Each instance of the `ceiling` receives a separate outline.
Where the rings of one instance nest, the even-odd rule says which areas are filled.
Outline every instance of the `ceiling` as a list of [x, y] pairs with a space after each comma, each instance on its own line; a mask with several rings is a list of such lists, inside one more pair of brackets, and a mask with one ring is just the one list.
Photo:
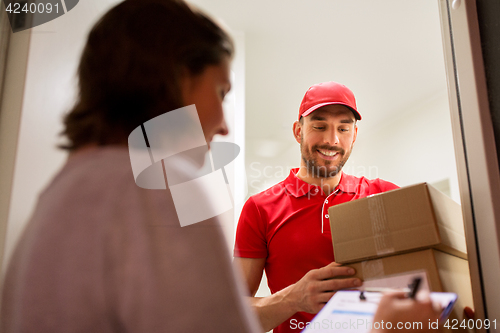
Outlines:
[[[348, 86], [355, 94], [359, 110], [363, 117], [358, 127], [364, 132], [374, 129], [381, 123], [404, 117], [407, 110], [414, 110], [414, 104], [430, 99], [446, 90], [446, 83], [439, 17], [438, 0], [254, 0], [250, 1], [232, 0], [190, 0], [213, 16], [221, 20], [233, 31], [243, 32], [245, 36], [245, 79], [247, 160], [257, 160], [265, 157], [288, 158], [289, 154], [281, 156], [280, 152], [291, 150], [299, 152], [291, 131], [292, 124], [296, 119], [300, 102], [307, 88], [316, 83], [326, 81], [338, 81]], [[296, 160], [285, 163], [296, 165], [300, 161]]]

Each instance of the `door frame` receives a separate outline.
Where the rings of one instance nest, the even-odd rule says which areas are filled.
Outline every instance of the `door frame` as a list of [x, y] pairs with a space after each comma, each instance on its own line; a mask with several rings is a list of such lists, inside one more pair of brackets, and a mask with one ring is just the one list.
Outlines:
[[472, 0], [438, 0], [439, 2], [445, 61], [448, 83], [448, 89], [461, 201], [464, 220], [470, 271], [476, 318], [493, 320], [500, 317], [500, 285], [497, 280], [500, 275], [500, 234], [499, 230], [500, 212], [500, 198], [500, 177], [495, 138], [489, 104], [477, 13], [476, 2]]

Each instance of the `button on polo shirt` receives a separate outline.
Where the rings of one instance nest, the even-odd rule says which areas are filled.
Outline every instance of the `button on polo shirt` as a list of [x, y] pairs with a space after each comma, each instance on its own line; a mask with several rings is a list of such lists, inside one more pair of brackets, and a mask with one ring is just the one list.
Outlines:
[[[304, 276], [309, 270], [323, 267], [334, 261], [333, 250], [329, 220], [328, 208], [332, 206], [374, 194], [398, 188], [395, 184], [378, 179], [370, 180], [364, 177], [359, 178], [342, 173], [340, 183], [333, 192], [327, 195], [317, 186], [309, 184], [300, 179], [296, 175], [298, 168], [291, 170], [290, 175], [283, 181], [264, 191], [249, 198], [244, 206], [238, 223], [234, 253], [235, 257], [252, 258], [266, 258], [265, 269], [269, 287], [272, 294], [296, 282]], [[287, 321], [274, 330], [276, 333], [289, 331], [290, 323]], [[311, 320], [313, 315], [299, 313], [294, 316], [297, 320]]]

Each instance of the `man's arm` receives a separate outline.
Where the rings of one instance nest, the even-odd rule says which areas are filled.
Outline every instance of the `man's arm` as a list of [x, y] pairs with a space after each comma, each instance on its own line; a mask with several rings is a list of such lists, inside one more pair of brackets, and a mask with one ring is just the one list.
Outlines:
[[297, 312], [317, 313], [332, 296], [336, 290], [361, 286], [361, 281], [356, 278], [332, 279], [337, 276], [349, 276], [354, 274], [354, 270], [349, 267], [342, 267], [338, 264], [332, 263], [322, 268], [309, 271], [305, 276], [296, 283], [287, 287], [276, 293], [267, 297], [254, 297], [261, 280], [265, 263], [265, 258], [240, 258], [236, 257], [234, 260], [235, 264], [240, 266], [243, 272], [250, 294], [251, 303], [257, 314], [261, 324], [265, 331], [269, 331], [285, 321]]

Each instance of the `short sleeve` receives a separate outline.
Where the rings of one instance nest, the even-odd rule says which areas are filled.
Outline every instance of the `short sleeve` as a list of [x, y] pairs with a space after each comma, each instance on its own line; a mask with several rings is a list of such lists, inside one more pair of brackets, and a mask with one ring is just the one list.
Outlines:
[[384, 192], [400, 188], [400, 187], [390, 182], [377, 178], [376, 180], [375, 178], [375, 182], [379, 188], [380, 192]]
[[253, 197], [250, 197], [245, 204], [240, 215], [237, 228], [234, 255], [235, 257], [252, 258], [266, 258], [268, 255], [266, 233], [266, 221], [263, 220]]

